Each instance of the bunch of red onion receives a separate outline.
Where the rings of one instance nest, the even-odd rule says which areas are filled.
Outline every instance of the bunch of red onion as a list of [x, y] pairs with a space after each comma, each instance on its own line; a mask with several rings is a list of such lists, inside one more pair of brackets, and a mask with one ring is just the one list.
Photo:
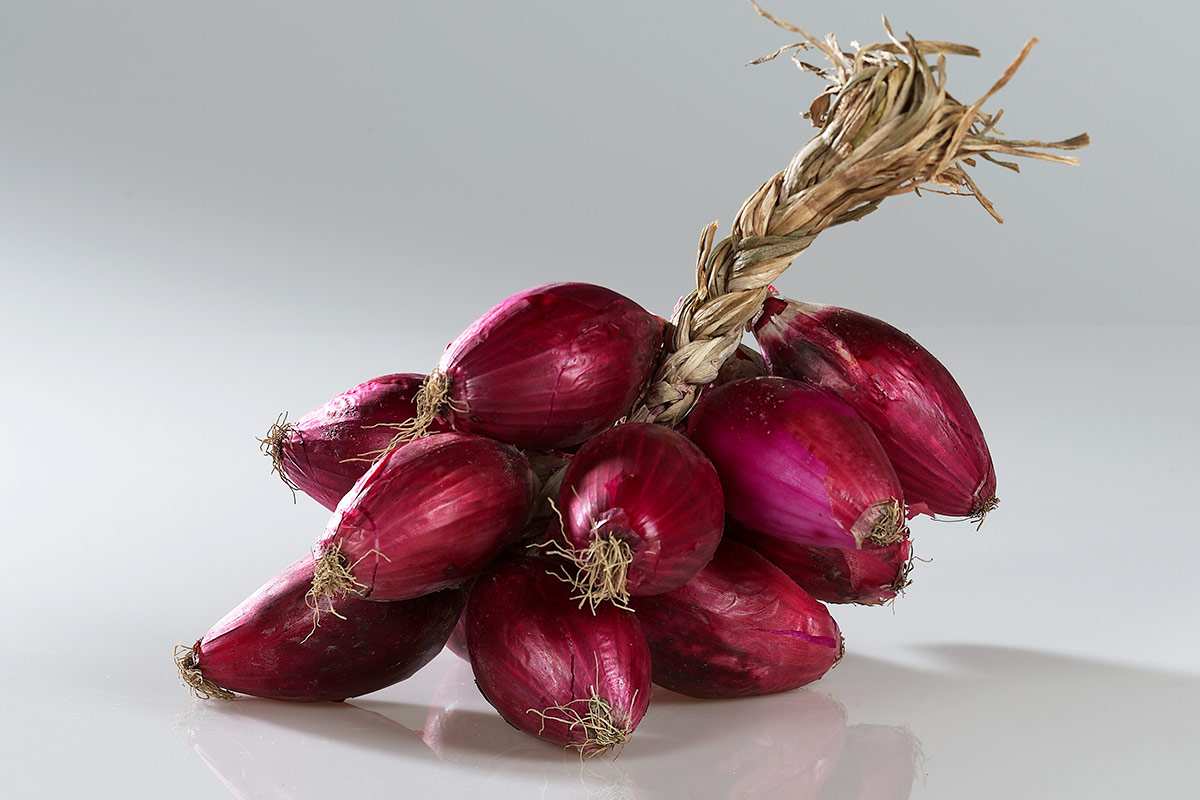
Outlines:
[[471, 662], [480, 691], [511, 726], [589, 755], [625, 745], [648, 708], [652, 683], [696, 697], [734, 697], [787, 691], [819, 679], [844, 655], [843, 638], [825, 603], [879, 604], [894, 599], [907, 583], [912, 551], [906, 519], [919, 512], [979, 519], [995, 506], [995, 476], [979, 425], [950, 374], [917, 343], [888, 325], [852, 311], [769, 298], [753, 328], [762, 353], [744, 347], [726, 362], [681, 426], [628, 422], [664, 352], [664, 321], [624, 296], [598, 286], [565, 282], [522, 291], [485, 314], [452, 343], [429, 374], [393, 374], [364, 382], [291, 424], [281, 418], [261, 442], [285, 483], [333, 512], [310, 554], [290, 565], [175, 657], [182, 677], [200, 697], [230, 697], [237, 693], [289, 700], [338, 700], [383, 688], [414, 673], [446, 645]]

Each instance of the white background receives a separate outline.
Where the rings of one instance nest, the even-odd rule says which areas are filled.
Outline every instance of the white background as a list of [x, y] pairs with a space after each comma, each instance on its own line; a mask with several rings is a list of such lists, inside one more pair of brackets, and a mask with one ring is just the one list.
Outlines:
[[[445, 653], [410, 681], [345, 706], [192, 701], [168, 657], [317, 540], [327, 514], [271, 479], [254, 440], [283, 409], [296, 416], [375, 374], [427, 370], [457, 332], [505, 295], [553, 279], [602, 282], [664, 315], [689, 287], [698, 231], [714, 217], [727, 225], [743, 199], [789, 160], [813, 131], [798, 115], [822, 86], [784, 61], [748, 68], [743, 63], [794, 40], [738, 1], [497, 4], [47, 2], [0, 8], [0, 422], [8, 600], [0, 649], [0, 761], [14, 796], [321, 797], [372, 789], [413, 797], [1113, 797], [1187, 794], [1200, 714], [1200, 539], [1195, 534], [1198, 362], [1194, 229], [1196, 166], [1185, 144], [1198, 120], [1186, 97], [1196, 72], [1188, 51], [1198, 12], [1158, 1], [1140, 4], [1137, 20], [1087, 3], [772, 5], [768, 8], [816, 33], [875, 42], [884, 10], [898, 32], [979, 45], [984, 58], [952, 60], [949, 90], [964, 101], [985, 91], [1031, 34], [1043, 40], [991, 108], [1006, 107], [1003, 130], [1015, 138], [1094, 137], [1079, 169], [1030, 162], [1019, 176], [983, 164], [975, 176], [1008, 221], [998, 226], [973, 201], [937, 196], [894, 198], [863, 222], [826, 232], [778, 283], [783, 293], [882, 316], [925, 343], [959, 378], [989, 436], [1004, 503], [982, 528], [916, 520], [916, 582], [892, 609], [835, 608], [849, 645], [845, 662], [808, 692], [707, 704], [659, 691], [634, 739], [617, 761], [579, 761], [508, 728], [476, 693], [465, 665]], [[887, 742], [919, 750], [915, 782]]]

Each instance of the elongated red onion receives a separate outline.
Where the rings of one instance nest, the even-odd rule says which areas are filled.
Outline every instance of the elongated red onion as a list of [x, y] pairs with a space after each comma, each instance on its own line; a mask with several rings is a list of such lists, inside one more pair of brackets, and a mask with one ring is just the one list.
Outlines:
[[535, 482], [527, 461], [514, 447], [472, 434], [450, 432], [431, 435], [385, 455], [356, 483], [339, 504], [316, 547], [317, 573], [313, 583], [313, 598], [332, 598], [348, 594], [375, 600], [403, 600], [462, 583], [480, 571], [505, 548], [517, 540], [530, 515]]
[[593, 612], [578, 608], [566, 584], [548, 572], [557, 566], [547, 559], [522, 557], [509, 560], [487, 570], [475, 584], [467, 608], [467, 640], [471, 663], [481, 693], [511, 725], [536, 737], [575, 748], [590, 756], [625, 744], [642, 718], [650, 701], [650, 655], [635, 614], [605, 603]]
[[750, 546], [782, 570], [814, 598], [829, 603], [853, 603], [867, 605], [880, 605], [893, 599], [908, 585], [912, 559], [911, 541], [907, 535], [891, 544], [875, 547], [869, 545], [857, 550], [798, 544], [752, 530], [729, 519], [724, 533]]
[[773, 297], [768, 299], [754, 329], [771, 374], [800, 380], [825, 389], [848, 403], [874, 430], [897, 471], [907, 501], [914, 510], [979, 520], [998, 504], [994, 466], [981, 429], [967, 399], [947, 369], [915, 340], [881, 320], [847, 309]]
[[903, 530], [902, 495], [898, 479], [876, 436], [848, 405], [828, 393], [778, 376], [742, 380], [713, 390], [694, 409], [688, 427], [689, 435], [708, 455], [721, 477], [727, 513], [747, 526], [794, 542], [844, 548], [888, 544], [900, 538]]
[[633, 603], [651, 652], [654, 682], [670, 690], [696, 697], [729, 697], [759, 695], [789, 690], [817, 680], [839, 661], [843, 646], [840, 630], [826, 608], [796, 585], [787, 575], [749, 547], [734, 540], [724, 539], [712, 561], [684, 586], [664, 594], [637, 598]]
[[631, 595], [657, 594], [681, 586], [709, 562], [720, 540], [724, 519], [722, 491], [717, 472], [701, 450], [680, 433], [657, 424], [633, 423], [617, 426], [594, 437], [579, 450], [567, 469], [558, 494], [558, 506], [562, 515], [564, 544], [557, 552], [567, 559], [566, 573], [580, 600], [593, 608], [607, 600], [624, 606]]
[[628, 412], [650, 376], [661, 345], [664, 322], [628, 298], [603, 287], [580, 283], [559, 283], [532, 288], [508, 298], [476, 321], [446, 349], [418, 399], [419, 419], [398, 438], [422, 434], [424, 422], [439, 414], [456, 430], [469, 431], [530, 449], [568, 449], [610, 426]]
[[448, 589], [411, 600], [383, 603], [347, 598], [339, 603], [340, 616], [324, 615], [316, 628], [308, 595], [314, 576], [314, 560], [308, 554], [279, 573], [219, 621], [195, 646], [178, 648], [176, 658], [183, 679], [200, 697], [229, 697], [234, 692], [275, 699], [307, 701], [341, 700], [375, 691], [411, 676], [441, 650], [467, 600], [465, 590]]
[[[273, 469], [291, 489], [302, 491], [332, 511], [376, 457], [386, 450], [395, 435], [397, 425], [413, 418], [417, 413], [414, 398], [426, 376], [418, 374], [393, 374], [371, 379], [333, 398], [295, 422], [287, 422], [285, 416], [273, 425], [262, 442], [264, 452], [272, 459]], [[429, 425], [432, 432], [448, 431], [449, 427], [436, 420]]]

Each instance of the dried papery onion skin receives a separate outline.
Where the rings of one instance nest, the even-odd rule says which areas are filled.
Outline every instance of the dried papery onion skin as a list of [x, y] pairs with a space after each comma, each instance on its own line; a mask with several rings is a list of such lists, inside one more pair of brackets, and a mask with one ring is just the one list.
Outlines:
[[782, 570], [815, 599], [828, 603], [872, 605], [880, 605], [894, 600], [910, 582], [909, 575], [912, 563], [912, 545], [908, 535], [889, 545], [856, 549], [831, 548], [799, 544], [754, 531], [729, 519], [724, 533], [750, 546]]
[[[395, 426], [415, 417], [414, 397], [426, 376], [418, 374], [390, 374], [368, 380], [336, 396], [294, 422], [278, 421], [262, 441], [264, 453], [272, 458], [274, 469], [289, 486], [303, 492], [332, 511], [374, 461], [390, 444], [395, 434]], [[449, 427], [435, 420], [430, 427], [431, 432], [447, 431]]]
[[753, 328], [771, 374], [798, 380], [831, 392], [851, 406], [874, 430], [896, 470], [906, 498], [912, 508], [932, 514], [980, 519], [996, 505], [996, 473], [981, 427], [961, 388], [946, 368], [914, 339], [883, 321], [848, 309], [775, 297], [766, 299], [763, 312]]
[[790, 690], [817, 680], [836, 664], [842, 654], [842, 636], [829, 611], [768, 560], [744, 544], [725, 537], [712, 561], [683, 587], [664, 594], [635, 598], [634, 606], [651, 651], [654, 684], [693, 697], [714, 698], [761, 695]]
[[316, 627], [308, 595], [313, 580], [314, 562], [307, 554], [274, 577], [219, 621], [185, 656], [194, 689], [206, 695], [223, 696], [217, 690], [283, 700], [308, 701], [334, 701], [367, 694], [408, 678], [440, 652], [465, 605], [466, 591], [452, 588], [402, 602], [371, 602], [351, 597], [339, 600], [339, 616], [324, 613]]
[[[562, 515], [568, 574], [580, 596], [592, 605], [607, 600], [625, 604], [630, 595], [656, 594], [680, 587], [710, 561], [721, 538], [724, 520], [723, 496], [717, 472], [702, 450], [681, 434], [664, 426], [633, 422], [607, 430], [587, 442], [571, 460], [558, 494], [558, 507]], [[629, 559], [604, 564], [603, 553], [623, 544]]]
[[643, 717], [649, 702], [651, 674], [650, 654], [635, 614], [606, 603], [593, 611], [579, 608], [566, 584], [550, 573], [557, 565], [547, 558], [518, 557], [501, 562], [484, 573], [474, 585], [467, 609], [467, 643], [476, 682], [483, 695], [512, 726], [545, 740], [577, 749], [584, 755], [593, 755], [623, 746]]
[[688, 424], [688, 435], [709, 457], [721, 478], [727, 513], [749, 527], [792, 541], [821, 546], [851, 548], [892, 543], [903, 536], [903, 497], [898, 478], [875, 434], [850, 406], [832, 395], [795, 381], [777, 377], [761, 377], [738, 381], [710, 391], [695, 408]]
[[522, 447], [544, 450], [572, 448], [615, 423], [628, 412], [648, 381], [662, 344], [663, 321], [623, 295], [603, 287], [581, 283], [559, 283], [532, 288], [506, 299], [470, 326], [445, 351], [435, 372], [449, 382], [442, 414], [456, 430], [469, 431]]
[[341, 571], [342, 582], [314, 585], [314, 597], [327, 596], [336, 608], [340, 597], [351, 594], [374, 600], [403, 600], [462, 583], [478, 573], [507, 547], [517, 541], [531, 514], [535, 482], [527, 460], [512, 446], [468, 433], [446, 432], [425, 437], [384, 455], [354, 486], [335, 511], [314, 551], [319, 562], [334, 571]]

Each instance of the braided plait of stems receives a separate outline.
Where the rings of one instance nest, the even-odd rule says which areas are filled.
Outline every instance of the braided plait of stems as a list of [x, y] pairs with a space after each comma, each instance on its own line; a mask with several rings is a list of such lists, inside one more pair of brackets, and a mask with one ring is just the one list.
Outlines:
[[[728, 237], [714, 244], [718, 223], [711, 223], [702, 231], [697, 260], [697, 287], [676, 306], [666, 354], [630, 420], [675, 425], [691, 411], [698, 387], [712, 382], [724, 361], [738, 348], [746, 325], [758, 314], [772, 284], [824, 229], [866, 217], [887, 197], [914, 192], [930, 185], [946, 187], [943, 193], [975, 197], [998, 222], [1004, 221], [965, 170], [979, 157], [1019, 172], [1017, 164], [996, 159], [994, 153], [1077, 165], [1078, 159], [1044, 150], [1076, 149], [1088, 145], [1087, 134], [1056, 142], [1005, 140], [993, 134], [1001, 113], [985, 114], [980, 107], [1011, 79], [1037, 40], [1032, 38], [989, 91], [971, 105], [962, 105], [946, 92], [945, 54], [980, 55], [976, 48], [942, 42], [897, 39], [884, 18], [889, 41], [844, 53], [832, 34], [822, 40], [769, 14], [752, 1], [761, 16], [805, 39], [751, 63], [761, 63], [792, 49], [796, 65], [831, 81], [806, 114], [820, 130], [794, 157], [788, 167], [765, 182], [740, 208]], [[820, 50], [833, 65], [825, 70], [797, 60], [797, 52], [812, 48]]]

